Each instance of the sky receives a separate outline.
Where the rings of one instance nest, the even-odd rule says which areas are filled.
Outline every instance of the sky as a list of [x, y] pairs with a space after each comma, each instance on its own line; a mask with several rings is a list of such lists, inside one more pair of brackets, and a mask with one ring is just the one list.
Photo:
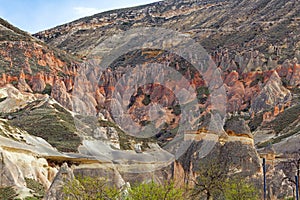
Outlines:
[[6, 20], [10, 23], [19, 28], [30, 33], [34, 33], [54, 27], [77, 19], [83, 17], [92, 15], [101, 12], [114, 9], [121, 8], [129, 7], [146, 4], [158, 1], [159, 0], [0, 0], [0, 17]]

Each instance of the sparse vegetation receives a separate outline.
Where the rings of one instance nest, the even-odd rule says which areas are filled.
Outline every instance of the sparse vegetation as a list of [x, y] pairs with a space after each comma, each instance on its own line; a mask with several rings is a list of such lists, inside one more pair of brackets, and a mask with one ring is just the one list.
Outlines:
[[[64, 195], [64, 199], [69, 200], [77, 199], [84, 200], [107, 200], [109, 199], [114, 200], [118, 199], [131, 200], [142, 200], [140, 199], [149, 200], [191, 200], [197, 198], [203, 199], [202, 193], [198, 193], [199, 186], [198, 181], [194, 189], [182, 187], [177, 187], [173, 181], [167, 181], [162, 184], [155, 183], [153, 180], [146, 183], [138, 183], [134, 184], [130, 187], [129, 185], [125, 185], [121, 188], [117, 188], [105, 178], [97, 177], [79, 177], [65, 184], [63, 188]], [[227, 200], [254, 200], [259, 199], [259, 193], [253, 184], [240, 177], [230, 178], [225, 178], [222, 183], [222, 179], [213, 183], [215, 189], [208, 191], [212, 192], [210, 197], [206, 190], [207, 200], [224, 198]]]
[[233, 163], [228, 161], [222, 154], [216, 155], [214, 159], [204, 158], [199, 164], [197, 172], [198, 176], [195, 181], [195, 186], [192, 191], [191, 196], [194, 198], [206, 199], [208, 200], [215, 199], [238, 200], [254, 200], [259, 199], [259, 192], [255, 186], [251, 182], [247, 181], [244, 177], [239, 174], [232, 173]]
[[45, 88], [42, 92], [42, 94], [48, 94], [50, 97], [51, 95], [52, 86], [50, 84], [46, 84]]
[[12, 25], [5, 20], [1, 18], [0, 19], [0, 24], [9, 29], [15, 32], [16, 33], [17, 33], [25, 37], [29, 37], [29, 34], [24, 31], [23, 31], [20, 29]]
[[263, 112], [259, 112], [261, 113], [257, 113], [249, 123], [249, 127], [251, 131], [255, 131], [261, 124], [263, 120]]
[[140, 199], [149, 200], [184, 200], [186, 194], [184, 190], [179, 188], [176, 188], [174, 182], [166, 182], [163, 184], [158, 184], [153, 181], [146, 183], [138, 183], [131, 187], [116, 188], [116, 187], [110, 184], [108, 180], [104, 178], [85, 177], [83, 178], [78, 178], [66, 184], [63, 189], [65, 195], [65, 199], [71, 200], [75, 199], [86, 200], [104, 200], [113, 199], [136, 200], [142, 200]]
[[25, 178], [27, 188], [32, 189], [34, 193], [33, 192], [34, 198], [38, 199], [42, 199], [43, 198], [45, 194], [45, 190], [46, 190], [42, 184], [33, 179], [29, 178]]
[[274, 127], [273, 128], [277, 134], [279, 133], [290, 124], [296, 120], [299, 116], [300, 104], [299, 104], [297, 105], [296, 105], [287, 109], [283, 112], [278, 115], [272, 122], [268, 123], [268, 126]]
[[14, 199], [17, 195], [17, 194], [14, 188], [12, 187], [0, 187], [0, 199], [6, 200], [10, 200]]
[[200, 163], [199, 162], [198, 171], [197, 169], [198, 176], [196, 180], [195, 181], [195, 186], [192, 193], [192, 196], [196, 198], [202, 198], [206, 197], [207, 200], [214, 199], [221, 195], [227, 178], [227, 166], [222, 165], [225, 163], [220, 162], [216, 159], [205, 159], [207, 160]]
[[117, 199], [117, 198], [120, 194], [120, 193], [116, 187], [109, 185], [108, 181], [106, 179], [102, 178], [83, 177], [78, 177], [78, 178], [74, 180], [69, 182], [65, 185], [63, 189], [64, 195], [64, 199], [67, 200], [100, 200]]
[[25, 200], [40, 200], [40, 198], [34, 197], [25, 197]]
[[151, 102], [150, 95], [145, 94], [144, 97], [144, 98], [142, 102], [145, 106], [149, 105]]
[[[258, 144], [257, 147], [260, 148], [266, 147], [269, 143], [275, 144], [280, 142], [284, 139], [299, 133], [300, 131], [300, 126], [291, 126], [291, 124], [297, 120], [299, 116], [299, 113], [300, 105], [296, 105], [287, 109], [283, 112], [278, 115], [274, 120], [263, 126], [268, 127], [269, 127], [273, 129], [277, 135], [277, 136], [266, 141]], [[286, 127], [287, 128], [289, 129], [285, 131]]]
[[[33, 108], [33, 106], [38, 104], [38, 102], [34, 102], [23, 109], [9, 115], [16, 116], [17, 117], [9, 121], [13, 125], [21, 128], [25, 130], [29, 133], [36, 136], [41, 137], [47, 141], [59, 150], [65, 152], [76, 152], [78, 147], [81, 143], [81, 138], [76, 134], [77, 130], [74, 123], [74, 120], [71, 114], [63, 108], [56, 104], [51, 105], [43, 105], [37, 108]], [[68, 141], [67, 143], [64, 141]]]

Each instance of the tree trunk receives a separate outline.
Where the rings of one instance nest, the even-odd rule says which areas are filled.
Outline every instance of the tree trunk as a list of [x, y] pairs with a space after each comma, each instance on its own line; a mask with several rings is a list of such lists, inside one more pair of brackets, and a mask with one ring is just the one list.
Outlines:
[[[300, 179], [299, 175], [300, 175], [300, 169], [299, 168], [297, 169], [297, 177], [298, 177], [298, 193], [300, 193], [300, 184], [299, 183], [300, 183], [300, 180], [299, 179]], [[298, 195], [299, 195], [299, 194]]]
[[210, 192], [207, 192], [207, 200], [212, 200], [212, 196], [211, 196]]

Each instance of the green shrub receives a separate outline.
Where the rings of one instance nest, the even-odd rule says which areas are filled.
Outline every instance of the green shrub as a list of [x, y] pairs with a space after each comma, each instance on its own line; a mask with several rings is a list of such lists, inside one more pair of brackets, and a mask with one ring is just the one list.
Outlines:
[[173, 109], [172, 113], [176, 115], [177, 116], [179, 116], [181, 113], [181, 109], [180, 104], [179, 106], [178, 104], [174, 106]]
[[64, 199], [73, 200], [73, 199], [88, 200], [104, 200], [113, 199], [136, 200], [184, 200], [184, 190], [182, 189], [176, 188], [173, 182], [166, 182], [163, 184], [158, 184], [152, 181], [149, 183], [139, 183], [135, 185], [131, 188], [124, 188], [118, 189], [110, 184], [105, 178], [93, 177], [86, 177], [82, 178], [78, 178], [74, 180], [69, 182], [65, 185], [63, 189], [64, 195]]
[[197, 94], [197, 98], [200, 103], [203, 104], [206, 102], [208, 95], [209, 97], [210, 91], [209, 93], [209, 88], [205, 86], [200, 86], [202, 87], [198, 87], [196, 90]]
[[232, 179], [228, 179], [225, 183], [224, 195], [226, 200], [255, 200], [259, 199], [259, 193], [257, 189], [254, 185], [241, 178], [234, 178]]
[[144, 98], [142, 102], [145, 106], [149, 105], [151, 102], [150, 95], [144, 95]]
[[42, 94], [49, 94], [47, 95], [51, 96], [52, 86], [50, 84], [46, 84], [46, 87], [45, 88], [42, 92]]
[[149, 183], [144, 183], [138, 184], [132, 187], [129, 191], [129, 193], [128, 200], [142, 200], [140, 199], [147, 200], [182, 200], [187, 198], [184, 198], [184, 190], [179, 188], [175, 188], [174, 182], [165, 182], [165, 183], [161, 185], [152, 181]]
[[40, 200], [40, 198], [34, 197], [25, 197], [25, 200]]
[[292, 197], [288, 197], [286, 198], [284, 199], [286, 200], [296, 200]]
[[116, 199], [120, 193], [114, 186], [110, 186], [108, 182], [105, 178], [82, 177], [78, 177], [78, 178], [74, 180], [67, 183], [63, 188], [64, 195], [64, 199], [69, 200], [77, 199], [84, 200], [99, 200]]

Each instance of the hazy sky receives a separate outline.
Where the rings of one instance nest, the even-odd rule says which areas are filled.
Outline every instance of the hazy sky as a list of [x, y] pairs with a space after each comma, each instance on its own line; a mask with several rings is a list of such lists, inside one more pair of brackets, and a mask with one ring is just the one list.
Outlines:
[[154, 2], [159, 0], [0, 0], [0, 16], [14, 25], [21, 29], [31, 33], [35, 33], [39, 31], [54, 27], [61, 24], [72, 21], [79, 18], [95, 14], [104, 11], [119, 8], [129, 7], [139, 5], [141, 5]]

